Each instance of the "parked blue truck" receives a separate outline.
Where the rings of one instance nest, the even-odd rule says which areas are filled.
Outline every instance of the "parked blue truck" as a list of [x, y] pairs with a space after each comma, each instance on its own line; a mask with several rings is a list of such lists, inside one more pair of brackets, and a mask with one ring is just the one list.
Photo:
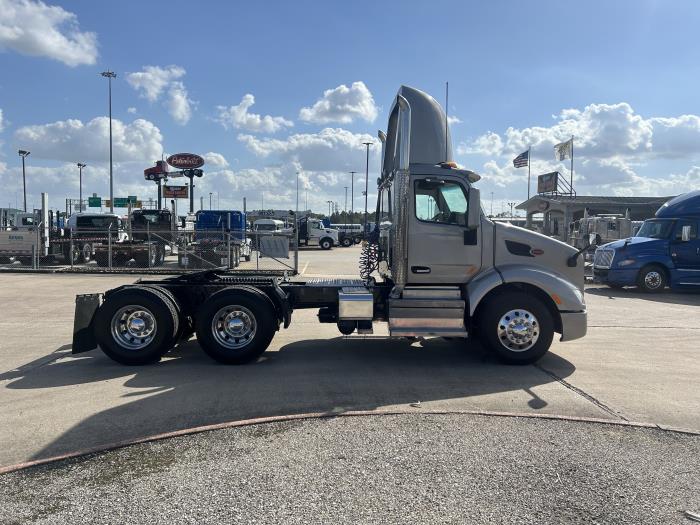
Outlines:
[[700, 289], [700, 240], [698, 233], [700, 218], [700, 190], [681, 195], [670, 200], [657, 211], [654, 218], [646, 220], [635, 237], [615, 241], [596, 248], [593, 268], [594, 280], [614, 288], [633, 286], [650, 293], [660, 292], [667, 286], [676, 289]]
[[181, 251], [179, 259], [180, 266], [190, 268], [205, 268], [223, 266], [236, 267], [240, 259], [251, 261], [251, 243], [247, 236], [246, 214], [237, 210], [200, 210], [195, 214], [194, 235], [194, 242], [190, 243], [186, 250]]

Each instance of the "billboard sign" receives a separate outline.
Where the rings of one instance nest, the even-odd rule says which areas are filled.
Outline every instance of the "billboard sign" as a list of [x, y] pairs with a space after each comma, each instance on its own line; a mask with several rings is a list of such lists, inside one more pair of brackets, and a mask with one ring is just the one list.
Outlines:
[[558, 187], [558, 178], [559, 172], [554, 172], [543, 174], [538, 176], [537, 191], [539, 193], [549, 193], [556, 192]]
[[198, 168], [204, 165], [204, 159], [200, 156], [195, 154], [187, 153], [180, 153], [169, 156], [167, 159], [167, 163], [171, 166], [181, 169], [189, 169]]
[[180, 185], [182, 186], [170, 186], [166, 185], [164, 188], [164, 198], [188, 198], [188, 186]]

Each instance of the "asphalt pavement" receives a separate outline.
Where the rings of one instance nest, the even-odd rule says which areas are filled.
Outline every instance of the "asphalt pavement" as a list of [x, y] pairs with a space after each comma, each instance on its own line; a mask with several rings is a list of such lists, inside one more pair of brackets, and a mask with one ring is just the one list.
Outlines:
[[660, 524], [689, 523], [684, 512], [700, 510], [700, 475], [696, 463], [700, 453], [700, 438], [658, 430], [575, 422], [461, 415], [406, 415], [332, 418], [267, 424], [171, 439], [0, 476], [0, 523], [70, 524], [273, 523], [445, 523], [494, 524]]
[[[597, 418], [615, 422], [636, 421], [700, 432], [700, 391], [694, 386], [699, 373], [697, 336], [700, 328], [690, 321], [700, 314], [700, 295], [666, 293], [654, 296], [596, 286], [588, 286], [589, 332], [585, 338], [567, 343], [555, 342], [550, 353], [534, 366], [519, 367], [503, 366], [475, 342], [432, 340], [412, 342], [386, 339], [386, 325], [376, 322], [374, 336], [340, 336], [334, 325], [318, 324], [315, 311], [295, 311], [290, 329], [280, 331], [259, 363], [240, 367], [226, 367], [209, 360], [194, 340], [180, 346], [157, 365], [131, 368], [115, 364], [99, 351], [70, 355], [74, 294], [101, 291], [136, 279], [130, 275], [2, 274], [0, 278], [0, 335], [0, 468], [174, 431], [247, 419], [313, 412], [340, 414], [349, 411], [484, 411]], [[85, 470], [112, 470], [129, 454], [134, 454], [131, 466], [104, 486], [120, 496], [122, 505], [105, 506], [138, 523], [129, 503], [131, 473], [170, 457], [182, 484], [158, 482], [162, 499], [176, 509], [175, 495], [187, 501], [201, 490], [191, 484], [212, 473], [203, 483], [231, 503], [242, 489], [222, 485], [218, 493], [212, 485], [220, 473], [210, 465], [220, 460], [234, 477], [247, 463], [236, 464], [237, 459], [258, 457], [253, 437], [268, 430], [232, 430], [144, 445], [48, 467], [36, 467], [21, 474], [0, 476], [0, 512], [7, 519], [25, 521], [28, 507], [38, 521], [59, 522], [79, 500], [92, 501], [82, 484], [69, 481]], [[614, 480], [637, 476], [639, 485], [654, 468], [669, 476], [645, 479], [663, 495], [675, 486], [682, 497], [687, 477], [671, 484], [671, 468], [680, 476], [697, 460], [697, 437], [661, 431], [553, 421], [511, 419], [509, 423], [464, 415], [446, 417], [455, 428], [463, 424], [463, 446], [489, 455], [494, 473], [503, 472], [539, 472], [544, 451], [536, 459], [498, 463], [493, 443], [508, 426], [522, 450], [565, 439], [572, 433], [592, 458], [613, 434], [628, 467], [617, 461]], [[489, 522], [484, 506], [453, 491], [447, 477], [416, 468], [416, 478], [406, 478], [406, 494], [395, 491], [396, 506], [379, 500], [382, 520], [398, 521], [392, 507], [407, 513], [407, 521], [421, 521], [419, 511], [430, 521], [456, 521], [458, 507], [471, 523]], [[490, 522], [527, 523], [541, 511], [544, 522], [597, 522], [585, 512], [597, 499], [578, 504], [581, 514], [557, 521], [553, 502], [564, 501], [565, 491], [579, 491], [577, 481], [544, 489], [537, 480], [528, 489], [540, 506], [519, 502]], [[385, 431], [383, 419], [368, 419], [377, 430], [371, 443], [361, 438], [344, 446], [377, 450], [378, 458], [400, 480], [400, 464], [392, 466], [393, 437], [414, 428], [422, 435], [431, 416], [399, 416]], [[316, 276], [355, 276], [359, 247], [329, 251], [305, 250], [300, 254], [301, 279]], [[654, 519], [655, 500], [631, 486], [623, 492], [636, 503], [615, 514], [614, 497], [601, 512], [599, 524], [620, 516], [635, 523], [678, 523]], [[344, 483], [333, 490], [314, 485], [321, 493], [334, 495], [329, 500], [303, 493], [297, 509], [347, 507], [340, 488], [357, 490], [364, 485], [363, 471], [349, 470]], [[344, 435], [362, 436], [358, 421], [341, 418], [331, 422], [275, 423], [270, 428], [307, 428], [344, 444]], [[406, 437], [402, 442], [407, 465], [445, 461], [459, 440], [447, 442], [438, 431], [424, 435], [443, 451], [434, 457]], [[291, 464], [290, 470], [279, 474], [272, 495], [276, 507], [286, 509], [280, 499], [289, 486], [305, 492], [284, 475], [300, 476], [308, 482], [315, 467]], [[608, 465], [587, 462], [589, 479], [582, 496], [608, 497], [615, 483], [598, 484]], [[425, 511], [425, 501], [411, 509], [407, 494], [424, 494], [418, 479], [435, 488], [436, 506], [445, 506], [445, 516]], [[227, 457], [215, 451], [219, 439], [247, 443], [246, 454]], [[254, 508], [238, 502], [239, 515], [224, 504], [221, 517], [249, 522]], [[680, 499], [658, 504], [672, 519], [684, 504], [697, 507], [697, 501]], [[476, 483], [469, 456], [457, 456], [454, 468], [466, 469], [467, 485]], [[551, 460], [578, 465], [575, 449], [562, 448]], [[297, 454], [316, 454], [329, 460], [322, 440]], [[271, 475], [262, 465], [250, 473], [251, 492], [257, 475], [267, 484]], [[348, 522], [354, 512], [359, 521], [374, 521], [359, 507], [348, 507]], [[484, 438], [476, 426], [505, 425]], [[45, 484], [47, 492], [62, 487], [36, 511]], [[323, 521], [320, 509], [315, 517], [300, 511], [298, 521]], [[94, 522], [108, 521], [97, 504], [92, 506]], [[686, 443], [688, 448], [673, 456], [669, 443]], [[199, 454], [180, 456], [190, 439]], [[500, 481], [512, 492], [518, 484], [506, 476]], [[542, 502], [545, 489], [555, 489], [556, 498]], [[145, 498], [133, 507], [147, 516]], [[186, 462], [190, 456], [203, 464], [201, 470]], [[372, 507], [368, 496], [358, 497], [366, 510]], [[363, 468], [370, 473], [377, 465], [366, 459]], [[212, 439], [212, 458], [202, 457]], [[324, 479], [331, 466], [318, 464]], [[473, 494], [489, 495], [480, 484]], [[528, 433], [541, 426], [543, 435]], [[263, 438], [260, 447], [275, 439]], [[627, 471], [639, 467], [638, 475]]]

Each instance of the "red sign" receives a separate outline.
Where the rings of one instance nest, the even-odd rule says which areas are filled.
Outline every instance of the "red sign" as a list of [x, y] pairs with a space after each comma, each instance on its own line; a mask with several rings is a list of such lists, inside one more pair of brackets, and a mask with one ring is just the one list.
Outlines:
[[164, 188], [164, 198], [188, 198], [188, 186], [167, 186], [167, 184]]
[[187, 153], [178, 153], [168, 157], [167, 162], [170, 165], [176, 168], [185, 169], [189, 169], [198, 168], [204, 165], [204, 159], [200, 156], [195, 154]]

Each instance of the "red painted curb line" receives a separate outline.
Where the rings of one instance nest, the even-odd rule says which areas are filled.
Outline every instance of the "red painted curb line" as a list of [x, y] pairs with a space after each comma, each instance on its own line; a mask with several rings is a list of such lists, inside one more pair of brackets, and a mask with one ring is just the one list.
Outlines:
[[636, 422], [577, 416], [569, 416], [550, 414], [535, 414], [531, 413], [458, 410], [425, 410], [417, 408], [412, 410], [405, 409], [370, 411], [318, 412], [255, 418], [201, 426], [158, 434], [131, 440], [126, 440], [31, 461], [0, 467], [0, 474], [5, 474], [32, 467], [93, 454], [106, 452], [135, 445], [168, 439], [175, 437], [191, 435], [218, 430], [287, 421], [344, 417], [382, 416], [399, 415], [466, 415], [539, 419], [580, 422], [653, 429], [671, 432], [700, 436], [700, 431], [641, 422]]

